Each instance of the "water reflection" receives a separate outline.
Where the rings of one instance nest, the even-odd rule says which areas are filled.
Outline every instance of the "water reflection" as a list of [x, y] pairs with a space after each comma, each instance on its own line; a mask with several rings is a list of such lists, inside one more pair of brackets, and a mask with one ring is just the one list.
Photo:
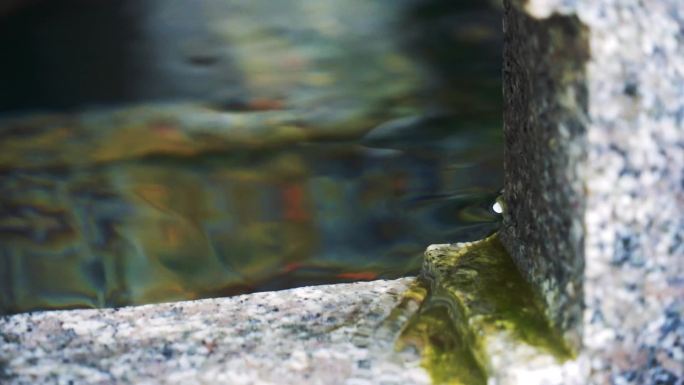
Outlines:
[[[479, 238], [495, 228], [496, 216], [490, 208], [499, 179], [497, 142], [483, 138], [489, 130], [481, 130], [471, 138], [464, 138], [454, 129], [451, 137], [433, 139], [420, 146], [371, 147], [369, 139], [304, 142], [276, 148], [248, 149], [191, 156], [163, 155], [67, 169], [5, 171], [2, 177], [2, 212], [0, 230], [3, 240], [3, 261], [12, 269], [3, 291], [21, 310], [33, 308], [85, 306], [108, 306], [282, 288], [327, 282], [398, 277], [419, 268], [423, 248], [430, 243]], [[454, 151], [452, 146], [468, 146], [469, 152]]]
[[[0, 81], [10, 85], [0, 99], [0, 313], [34, 309], [124, 305], [223, 295], [312, 284], [396, 277], [417, 271], [425, 245], [482, 238], [496, 227], [497, 216], [490, 209], [501, 183], [500, 92], [500, 18], [496, 9], [474, 0], [448, 4], [437, 0], [323, 1], [284, 0], [280, 2], [207, 0], [186, 2], [164, 0], [80, 2], [21, 2], [0, 12], [0, 37], [14, 53], [0, 65]], [[110, 25], [126, 25], [120, 32], [112, 35]], [[74, 23], [79, 17], [92, 22]]]

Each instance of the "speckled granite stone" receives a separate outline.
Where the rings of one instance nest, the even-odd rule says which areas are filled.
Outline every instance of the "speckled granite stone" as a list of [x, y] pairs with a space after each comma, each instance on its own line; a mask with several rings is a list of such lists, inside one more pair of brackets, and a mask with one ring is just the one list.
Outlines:
[[406, 277], [400, 280], [309, 287], [224, 298], [114, 309], [42, 312], [10, 316], [0, 319], [0, 381], [3, 385], [76, 384], [316, 384], [426, 384], [430, 382], [428, 375], [420, 366], [420, 357], [414, 349], [395, 353], [394, 342], [404, 321], [417, 306], [404, 306], [405, 313], [389, 315], [412, 280]]
[[[505, 219], [504, 240], [522, 269], [528, 271], [545, 294], [562, 327], [583, 329], [583, 350], [579, 360], [592, 384], [681, 384], [684, 380], [684, 321], [684, 102], [684, 2], [677, 0], [533, 0], [507, 3], [506, 24], [507, 44], [505, 64], [506, 116], [506, 203], [509, 209]], [[583, 299], [582, 325], [574, 318]], [[583, 48], [578, 50], [578, 41], [588, 44], [590, 57]]]

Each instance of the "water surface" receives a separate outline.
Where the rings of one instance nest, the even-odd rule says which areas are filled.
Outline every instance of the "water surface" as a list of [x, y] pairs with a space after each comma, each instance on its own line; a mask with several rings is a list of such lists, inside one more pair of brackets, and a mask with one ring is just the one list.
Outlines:
[[[490, 208], [501, 185], [500, 17], [497, 8], [474, 0], [450, 5], [431, 0], [316, 2], [289, 0], [283, 2], [206, 0], [190, 3], [163, 0], [103, 2], [87, 6], [74, 2], [29, 5], [0, 13], [0, 37], [15, 42], [2, 74], [14, 74], [0, 97], [0, 312], [61, 308], [115, 306], [233, 294], [314, 284], [401, 277], [417, 271], [427, 244], [474, 240], [494, 231], [498, 219]], [[97, 25], [73, 23], [74, 18], [89, 16]], [[108, 33], [111, 24], [127, 26], [116, 34]]]

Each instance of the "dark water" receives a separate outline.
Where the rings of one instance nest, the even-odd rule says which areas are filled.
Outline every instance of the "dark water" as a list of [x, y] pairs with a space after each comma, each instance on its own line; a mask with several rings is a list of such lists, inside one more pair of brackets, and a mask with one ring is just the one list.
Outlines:
[[[37, 88], [22, 93], [21, 112], [9, 111], [0, 116], [0, 313], [57, 308], [116, 306], [225, 295], [315, 284], [400, 277], [418, 271], [426, 245], [478, 239], [496, 230], [498, 218], [490, 209], [502, 183], [497, 11], [483, 6], [446, 6], [427, 1], [330, 4], [314, 9], [304, 3], [278, 10], [264, 2], [255, 2], [236, 14], [237, 2], [203, 1], [208, 8], [187, 28], [173, 29], [173, 36], [212, 36], [212, 30], [197, 32], [195, 27], [219, 23], [222, 11], [229, 22], [218, 30], [230, 41], [199, 44], [213, 55], [229, 45], [231, 76], [215, 80], [233, 87], [226, 96], [141, 104], [137, 95], [129, 104], [81, 105], [56, 111], [32, 104]], [[168, 75], [181, 96], [191, 86], [198, 69], [173, 66], [174, 46], [157, 49], [165, 57], [135, 60], [168, 64], [144, 90], [167, 84]], [[166, 24], [151, 18], [152, 36], [145, 44], [160, 47]], [[329, 15], [351, 16], [355, 22], [330, 27]], [[192, 66], [224, 59], [193, 54]], [[214, 74], [202, 72], [202, 87], [212, 87]], [[155, 18], [165, 1], [149, 1]], [[19, 15], [32, 24], [35, 7]], [[51, 76], [59, 76], [73, 58], [69, 59]], [[304, 20], [282, 24], [298, 17], [305, 8]], [[59, 89], [51, 89], [45, 95], [59, 95]]]

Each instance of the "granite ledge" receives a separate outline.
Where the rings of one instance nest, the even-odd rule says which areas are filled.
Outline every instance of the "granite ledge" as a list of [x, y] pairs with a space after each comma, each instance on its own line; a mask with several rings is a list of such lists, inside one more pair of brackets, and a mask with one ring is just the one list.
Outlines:
[[394, 342], [401, 327], [388, 325], [388, 317], [413, 279], [405, 278], [396, 280], [297, 288], [286, 291], [258, 293], [233, 297], [110, 309], [39, 312], [9, 316], [0, 319], [0, 383], [8, 385], [71, 384], [303, 384], [429, 384], [431, 379], [420, 365], [419, 351], [395, 352]]

